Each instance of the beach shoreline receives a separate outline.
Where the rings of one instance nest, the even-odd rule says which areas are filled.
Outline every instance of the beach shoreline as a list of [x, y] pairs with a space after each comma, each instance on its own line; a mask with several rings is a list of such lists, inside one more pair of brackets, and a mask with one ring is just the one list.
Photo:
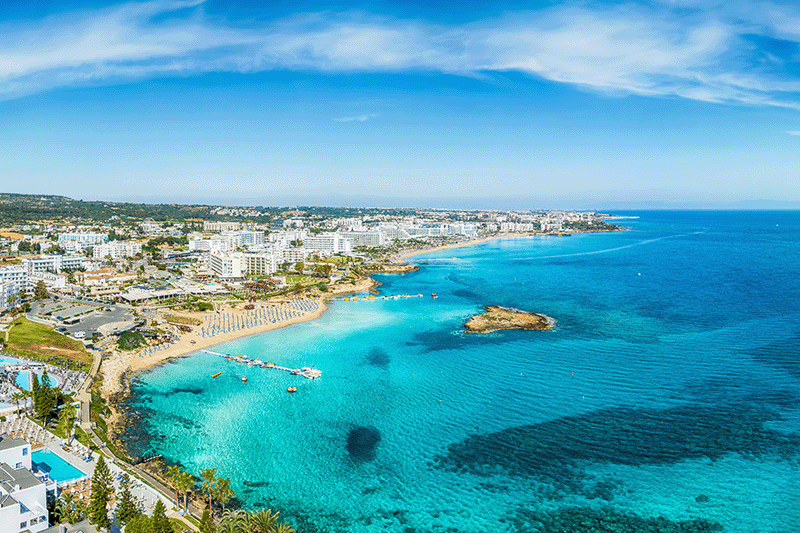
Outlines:
[[475, 240], [449, 245], [445, 245], [421, 250], [417, 250], [399, 255], [396, 259], [398, 261], [403, 261], [408, 258], [411, 257], [444, 250], [462, 248], [502, 239], [515, 238], [523, 238], [549, 235], [550, 234], [538, 233], [518, 233], [516, 234], [502, 234]]

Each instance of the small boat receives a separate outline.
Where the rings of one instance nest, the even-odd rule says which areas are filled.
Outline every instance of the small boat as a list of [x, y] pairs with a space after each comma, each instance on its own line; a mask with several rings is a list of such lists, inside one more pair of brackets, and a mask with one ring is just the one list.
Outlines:
[[219, 377], [222, 373], [221, 371], [216, 373], [211, 376], [213, 378], [211, 379]]
[[293, 393], [297, 391], [297, 388], [295, 387], [288, 387], [287, 390], [288, 393]]
[[438, 298], [437, 293], [433, 293], [432, 292], [431, 297], [434, 299]]
[[245, 376], [242, 377], [242, 382], [246, 383], [248, 380], [249, 379]]

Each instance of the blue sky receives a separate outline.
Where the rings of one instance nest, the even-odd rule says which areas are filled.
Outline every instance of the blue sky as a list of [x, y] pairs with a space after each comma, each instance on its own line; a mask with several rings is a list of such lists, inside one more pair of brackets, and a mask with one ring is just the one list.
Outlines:
[[0, 189], [9, 192], [49, 193], [81, 198], [191, 200], [269, 204], [357, 202], [386, 205], [447, 205], [574, 208], [611, 203], [682, 205], [718, 205], [745, 200], [800, 201], [800, 8], [796, 2], [709, 1], [593, 2], [459, 2], [449, 9], [432, 2], [299, 2], [289, 3], [156, 0], [124, 3], [15, 2], [0, 9]]

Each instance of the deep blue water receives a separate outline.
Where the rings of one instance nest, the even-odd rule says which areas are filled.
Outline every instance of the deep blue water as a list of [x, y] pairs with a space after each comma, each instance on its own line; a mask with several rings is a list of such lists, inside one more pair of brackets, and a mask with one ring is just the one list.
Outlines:
[[[244, 508], [275, 507], [301, 531], [374, 532], [459, 532], [582, 531], [588, 521], [615, 531], [691, 531], [778, 532], [800, 531], [800, 308], [800, 212], [642, 212], [628, 232], [501, 240], [412, 258], [425, 263], [417, 273], [380, 276], [382, 294], [424, 294], [426, 298], [383, 301], [333, 302], [321, 319], [218, 346], [218, 351], [247, 354], [288, 366], [314, 366], [324, 371], [321, 380], [309, 381], [276, 371], [248, 368], [203, 353], [175, 361], [136, 376], [130, 406], [144, 418], [130, 433], [132, 454], [156, 452], [194, 472], [216, 467], [220, 476], [229, 477]], [[482, 336], [462, 333], [464, 321], [491, 303], [544, 313], [558, 320], [556, 329], [546, 332], [505, 331]], [[285, 393], [290, 384], [299, 387], [295, 395]]]

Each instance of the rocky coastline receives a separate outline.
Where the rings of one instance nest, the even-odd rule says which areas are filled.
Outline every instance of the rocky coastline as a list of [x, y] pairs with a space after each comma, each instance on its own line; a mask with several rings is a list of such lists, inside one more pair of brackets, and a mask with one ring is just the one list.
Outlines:
[[484, 306], [485, 312], [471, 317], [464, 325], [466, 332], [484, 334], [502, 330], [529, 330], [544, 331], [553, 329], [555, 325], [555, 320], [543, 314], [527, 312], [521, 310], [497, 306]]

